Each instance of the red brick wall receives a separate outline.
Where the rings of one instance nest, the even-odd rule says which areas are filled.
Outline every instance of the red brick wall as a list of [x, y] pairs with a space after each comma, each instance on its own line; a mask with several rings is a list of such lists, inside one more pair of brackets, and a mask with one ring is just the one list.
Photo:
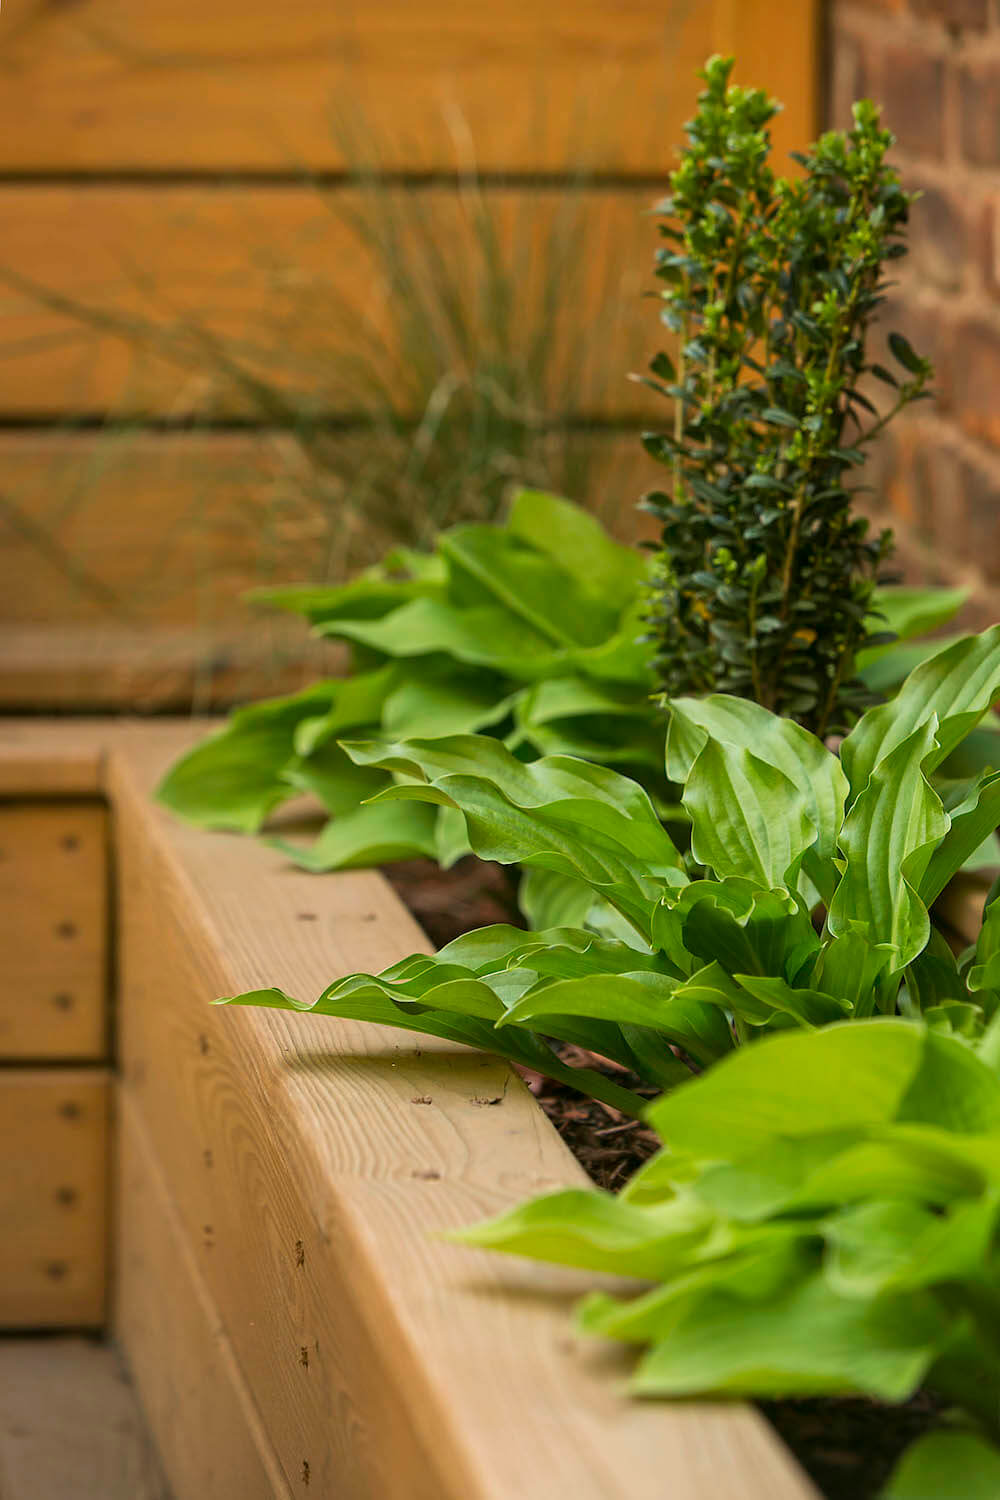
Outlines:
[[1000, 0], [829, 0], [828, 113], [831, 125], [848, 124], [852, 99], [868, 95], [883, 105], [885, 122], [899, 140], [893, 157], [906, 185], [924, 194], [911, 213], [911, 255], [903, 262], [881, 332], [898, 327], [936, 365], [935, 399], [906, 412], [886, 434], [870, 466], [878, 514], [895, 527], [909, 574], [930, 581], [965, 581], [976, 587], [975, 623], [1000, 619]]

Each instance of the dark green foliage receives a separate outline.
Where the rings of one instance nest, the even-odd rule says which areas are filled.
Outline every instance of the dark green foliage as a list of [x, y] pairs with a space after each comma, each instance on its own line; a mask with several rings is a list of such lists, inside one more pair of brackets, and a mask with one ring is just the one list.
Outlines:
[[[721, 691], [747, 697], [822, 734], [846, 727], [869, 699], [854, 667], [858, 648], [872, 640], [866, 621], [877, 571], [892, 545], [889, 533], [871, 539], [864, 519], [852, 516], [847, 480], [864, 461], [866, 444], [899, 409], [923, 394], [931, 369], [899, 334], [889, 340], [901, 379], [866, 358], [866, 332], [885, 292], [884, 265], [903, 254], [910, 198], [883, 159], [893, 139], [870, 102], [857, 103], [851, 132], [826, 134], [800, 161], [805, 172], [796, 180], [781, 179], [769, 168], [769, 123], [779, 107], [761, 91], [729, 86], [731, 60], [715, 58], [705, 68], [706, 86], [663, 212], [668, 246], [658, 253], [657, 274], [665, 284], [663, 321], [680, 338], [677, 366], [663, 353], [653, 361], [654, 386], [675, 400], [673, 431], [647, 435], [646, 448], [672, 470], [669, 491], [652, 493], [644, 504], [663, 520], [663, 559], [652, 591], [649, 617], [662, 689], [669, 696]], [[881, 416], [865, 392], [872, 377], [893, 387], [892, 405]]]

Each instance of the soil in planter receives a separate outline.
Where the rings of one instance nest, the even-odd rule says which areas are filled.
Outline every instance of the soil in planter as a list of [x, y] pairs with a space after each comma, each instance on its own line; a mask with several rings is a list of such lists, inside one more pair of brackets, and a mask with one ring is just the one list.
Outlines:
[[[757, 1403], [826, 1500], [875, 1500], [904, 1449], [936, 1422], [941, 1405], [922, 1392], [903, 1406], [888, 1406], [862, 1399], [794, 1399]], [[438, 947], [472, 929], [494, 923], [524, 925], [516, 906], [516, 884], [506, 868], [469, 857], [444, 872], [430, 860], [411, 860], [386, 867], [383, 872]], [[526, 1075], [526, 1081], [559, 1134], [597, 1186], [613, 1191], [658, 1149], [656, 1134], [611, 1108], [537, 1075]], [[569, 1063], [600, 1068], [626, 1087], [638, 1088], [636, 1076], [561, 1043], [558, 1050]]]

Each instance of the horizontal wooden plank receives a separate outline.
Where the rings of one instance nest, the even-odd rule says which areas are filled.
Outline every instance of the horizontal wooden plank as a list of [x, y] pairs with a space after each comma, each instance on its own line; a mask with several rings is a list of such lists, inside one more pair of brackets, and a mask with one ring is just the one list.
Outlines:
[[[107, 720], [77, 719], [68, 725], [64, 720], [18, 719], [0, 717], [0, 798], [53, 797], [87, 797], [100, 795], [103, 790], [103, 756], [109, 728]], [[0, 635], [0, 663], [5, 655]]]
[[[397, 511], [391, 518], [372, 502], [367, 525], [351, 522], [333, 491], [333, 476], [370, 473], [386, 440], [369, 434], [331, 434], [321, 460], [310, 458], [289, 433], [108, 433], [60, 432], [0, 432], [0, 469], [4, 475], [0, 511], [0, 626], [97, 627], [131, 634], [156, 629], [204, 633], [255, 631], [263, 654], [274, 635], [274, 618], [246, 604], [242, 593], [263, 584], [342, 579], [349, 564], [358, 569], [425, 526], [426, 489], [407, 492], [403, 479], [396, 481]], [[642, 528], [635, 501], [665, 473], [643, 450], [637, 433], [583, 431], [551, 438], [548, 450], [525, 456], [520, 472], [510, 457], [511, 482], [571, 486], [623, 540], [635, 540]], [[408, 502], [415, 514], [400, 514]]]
[[781, 135], [797, 145], [812, 128], [816, 0], [638, 0], [611, 8], [600, 0], [555, 0], [544, 8], [519, 0], [474, 0], [459, 8], [445, 0], [377, 0], [362, 7], [289, 0], [279, 8], [259, 0], [220, 0], [208, 7], [189, 0], [145, 0], [140, 11], [125, 0], [78, 0], [72, 5], [40, 5], [34, 0], [4, 0], [2, 27], [5, 84], [0, 96], [0, 165], [19, 171], [49, 169], [289, 167], [290, 162], [339, 167], [345, 160], [344, 141], [330, 118], [347, 113], [356, 133], [375, 136], [388, 163], [407, 169], [441, 168], [468, 154], [463, 138], [472, 136], [481, 166], [552, 169], [583, 155], [609, 169], [658, 170], [694, 102], [694, 70], [712, 50], [737, 51], [746, 78], [776, 91], [790, 106]]
[[0, 803], [0, 951], [4, 955], [0, 981], [0, 1060], [38, 1059], [96, 1060], [107, 1056], [110, 1039], [108, 1007], [108, 886], [107, 811], [99, 804], [29, 802], [21, 804]]
[[318, 880], [288, 868], [274, 851], [181, 827], [150, 807], [149, 788], [181, 741], [150, 728], [121, 730], [110, 755], [109, 777], [121, 837], [123, 1062], [128, 1088], [153, 1143], [188, 1243], [253, 1396], [292, 1493], [422, 1500], [659, 1500], [668, 1474], [672, 1500], [760, 1500], [761, 1495], [801, 1500], [813, 1492], [755, 1414], [731, 1405], [634, 1403], [625, 1399], [618, 1357], [577, 1346], [567, 1321], [569, 1299], [591, 1279], [471, 1253], [434, 1239], [431, 1231], [480, 1217], [539, 1191], [584, 1178], [518, 1079], [493, 1060], [430, 1041], [417, 1048], [400, 1033], [273, 1012], [211, 1009], [212, 997], [275, 981], [309, 997], [336, 973], [382, 966], [425, 941], [376, 872], [357, 872]]
[[99, 1327], [105, 1318], [110, 1077], [100, 1069], [24, 1069], [0, 1071], [0, 1328]]
[[117, 1210], [113, 1328], [129, 1355], [130, 1368], [141, 1392], [144, 1412], [168, 1466], [172, 1500], [231, 1495], [243, 1500], [288, 1500], [290, 1493], [265, 1437], [251, 1396], [235, 1361], [229, 1341], [185, 1239], [142, 1120], [126, 1087], [119, 1092], [116, 1179]]
[[[344, 656], [337, 645], [310, 639], [303, 623], [248, 606], [241, 595], [254, 585], [344, 576], [343, 514], [322, 495], [322, 479], [290, 436], [271, 433], [5, 433], [0, 433], [4, 491], [0, 501], [0, 704], [8, 711], [92, 711], [210, 709], [270, 693], [294, 690], [320, 675], [341, 670]], [[563, 474], [623, 541], [650, 534], [649, 523], [634, 511], [636, 498], [663, 473], [644, 452], [635, 433], [574, 433], [558, 451], [521, 472], [527, 482], [543, 483]], [[341, 435], [328, 461], [342, 471], [366, 472], [378, 440]], [[365, 545], [351, 553], [356, 566], [379, 555], [388, 544], [385, 521], [377, 512]]]
[[0, 1339], [0, 1492], [5, 1500], [84, 1500], [171, 1500], [131, 1385], [115, 1350], [90, 1338], [63, 1337], [40, 1339]]
[[[343, 670], [344, 654], [337, 646], [310, 641], [297, 621], [282, 626], [231, 627], [206, 631], [113, 629], [54, 626], [0, 626], [0, 707], [5, 712], [126, 713], [209, 711], [283, 692], [292, 692], [323, 675]], [[76, 771], [66, 770], [67, 781], [75, 781]]]
[[[263, 379], [289, 393], [301, 411], [351, 411], [383, 400], [386, 387], [404, 412], [421, 417], [440, 379], [460, 377], [477, 362], [480, 379], [496, 364], [526, 364], [532, 342], [544, 349], [544, 375], [527, 394], [548, 410], [647, 411], [658, 401], [625, 377], [644, 365], [663, 341], [654, 306], [640, 296], [649, 285], [658, 230], [646, 213], [656, 193], [649, 187], [613, 191], [491, 188], [475, 194], [444, 187], [323, 190], [295, 184], [263, 187], [8, 186], [2, 190], [5, 222], [0, 298], [0, 413], [244, 413], [266, 421], [273, 410], [256, 383]], [[49, 306], [23, 291], [7, 272], [45, 290]], [[487, 271], [491, 239], [499, 246], [503, 273]], [[557, 280], [554, 309], [547, 296], [551, 279]]]

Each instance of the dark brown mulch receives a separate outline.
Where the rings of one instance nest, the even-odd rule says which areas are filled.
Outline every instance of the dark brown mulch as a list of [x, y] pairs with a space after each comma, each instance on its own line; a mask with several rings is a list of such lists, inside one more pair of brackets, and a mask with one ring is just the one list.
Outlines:
[[[933, 1398], [922, 1393], [903, 1406], [888, 1406], [861, 1399], [795, 1399], [757, 1403], [827, 1500], [875, 1500], [904, 1449], [933, 1424], [940, 1408]], [[516, 904], [516, 884], [505, 868], [468, 857], [446, 872], [429, 860], [412, 860], [389, 866], [382, 871], [439, 948], [466, 931], [496, 922], [523, 925]], [[615, 1191], [655, 1152], [658, 1142], [653, 1132], [609, 1107], [539, 1075], [525, 1073], [526, 1080], [551, 1122], [597, 1186]], [[599, 1068], [627, 1087], [636, 1088], [639, 1080], [617, 1066], [559, 1043], [560, 1055], [573, 1064]]]
[[920, 1392], [905, 1405], [889, 1406], [866, 1399], [820, 1398], [761, 1402], [757, 1403], [827, 1500], [876, 1500], [904, 1450], [935, 1423], [942, 1405], [928, 1393]]
[[460, 860], [450, 870], [443, 870], [431, 859], [412, 859], [385, 866], [382, 872], [438, 948], [475, 928], [499, 923], [523, 926], [516, 899], [516, 878], [503, 866], [469, 856]]

